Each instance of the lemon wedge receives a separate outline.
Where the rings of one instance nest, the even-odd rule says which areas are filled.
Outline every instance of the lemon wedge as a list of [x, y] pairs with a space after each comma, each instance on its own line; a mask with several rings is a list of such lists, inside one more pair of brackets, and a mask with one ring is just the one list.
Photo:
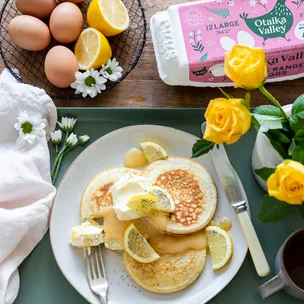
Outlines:
[[153, 142], [144, 142], [140, 143], [141, 146], [147, 159], [148, 159], [149, 163], [151, 163], [157, 160], [166, 159], [168, 158], [168, 155], [164, 148], [157, 144]]
[[94, 28], [100, 31], [106, 36], [113, 36], [118, 34], [122, 32], [128, 28], [129, 24], [129, 17], [128, 12], [124, 4], [121, 0], [93, 0], [89, 6], [87, 13], [87, 19], [89, 26]]
[[154, 209], [166, 212], [173, 212], [175, 209], [175, 205], [174, 201], [168, 191], [162, 188], [157, 186], [153, 186], [151, 190], [151, 194], [155, 197], [157, 198], [158, 202], [156, 206], [152, 208]]
[[137, 213], [142, 216], [146, 216], [150, 213], [151, 209], [153, 209], [157, 206], [158, 200], [156, 197], [150, 194], [140, 194], [142, 195], [137, 195], [133, 197], [127, 202], [126, 206], [130, 208]]
[[134, 224], [130, 224], [127, 228], [124, 234], [124, 244], [126, 252], [133, 258], [137, 261], [143, 263], [150, 263], [160, 258], [160, 257], [149, 244], [146, 240], [139, 232], [135, 227]]
[[106, 37], [101, 33], [97, 30], [93, 28], [87, 28], [81, 33], [76, 43], [74, 52], [78, 62], [80, 70], [98, 69], [102, 64], [106, 64], [112, 55], [112, 51], [108, 41]]
[[214, 226], [208, 226], [206, 229], [209, 248], [212, 260], [212, 269], [214, 270], [218, 270], [222, 268], [228, 263], [232, 256], [233, 252], [233, 247], [231, 238], [227, 232], [218, 227]]

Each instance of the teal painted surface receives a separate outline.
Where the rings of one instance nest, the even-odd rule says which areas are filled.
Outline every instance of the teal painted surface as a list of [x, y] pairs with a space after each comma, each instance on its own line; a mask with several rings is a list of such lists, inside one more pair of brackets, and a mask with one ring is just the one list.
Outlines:
[[[271, 274], [265, 278], [260, 278], [256, 273], [249, 253], [237, 275], [225, 289], [209, 303], [216, 304], [254, 304], [258, 303], [277, 304], [295, 304], [304, 302], [293, 299], [282, 292], [263, 302], [256, 288], [274, 275], [273, 270], [273, 264], [276, 252], [287, 236], [297, 229], [304, 226], [304, 222], [299, 216], [297, 210], [293, 210], [286, 219], [279, 223], [267, 224], [262, 224], [257, 221], [257, 216], [260, 200], [264, 193], [255, 180], [251, 170], [251, 155], [256, 133], [252, 130], [236, 144], [226, 147], [228, 154], [244, 185], [249, 201], [253, 223], [257, 232], [272, 270]], [[74, 116], [78, 118], [75, 132], [79, 135], [88, 134], [92, 142], [101, 136], [111, 131], [125, 126], [139, 124], [153, 124], [169, 126], [200, 136], [200, 126], [203, 120], [204, 111], [200, 109], [71, 109], [59, 109], [59, 116]], [[19, 294], [15, 304], [82, 304], [87, 303], [68, 282], [61, 273], [55, 261], [50, 244], [48, 233], [19, 268], [21, 283]], [[75, 157], [84, 149], [78, 147], [66, 157], [58, 180], [60, 180], [63, 174]], [[50, 146], [52, 157], [54, 150]]]

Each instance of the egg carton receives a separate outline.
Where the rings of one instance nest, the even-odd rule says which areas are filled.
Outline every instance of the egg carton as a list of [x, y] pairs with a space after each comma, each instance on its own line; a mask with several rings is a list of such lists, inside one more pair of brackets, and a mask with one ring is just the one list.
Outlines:
[[232, 86], [233, 84], [224, 74], [224, 54], [232, 49], [234, 45], [239, 44], [254, 47], [261, 47], [265, 50], [268, 64], [268, 82], [272, 82], [295, 79], [304, 76], [304, 15], [299, 8], [304, 2], [280, 0], [275, 1], [259, 0], [255, 1], [251, 0], [238, 1], [234, 0], [208, 0], [170, 6], [166, 11], [158, 12], [150, 20], [153, 43], [160, 77], [167, 85], [180, 85], [204, 87]]

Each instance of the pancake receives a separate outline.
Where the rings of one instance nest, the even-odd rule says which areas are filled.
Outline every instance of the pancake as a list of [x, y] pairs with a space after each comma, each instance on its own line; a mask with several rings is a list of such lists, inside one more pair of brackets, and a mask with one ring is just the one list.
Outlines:
[[172, 197], [175, 203], [175, 210], [166, 221], [165, 221], [157, 215], [153, 221], [148, 218], [151, 224], [157, 229], [167, 233], [178, 234], [189, 234], [204, 228], [212, 219], [217, 207], [217, 191], [212, 178], [208, 171], [196, 162], [188, 159], [176, 157], [170, 157], [166, 160], [157, 161], [149, 165], [142, 173], [143, 176], [150, 180], [152, 184], [166, 189]]
[[109, 190], [114, 183], [120, 178], [124, 175], [128, 175], [133, 174], [140, 175], [140, 171], [134, 169], [124, 168], [115, 168], [113, 169], [109, 169], [102, 172], [95, 176], [93, 180], [89, 183], [83, 193], [80, 203], [80, 215], [81, 219], [92, 219], [102, 217], [102, 212], [105, 207], [109, 207], [113, 205], [111, 192]]
[[154, 262], [146, 264], [138, 262], [125, 252], [123, 255], [123, 263], [130, 277], [139, 285], [143, 288], [156, 293], [172, 293], [183, 289], [195, 281], [202, 271], [203, 270], [206, 258], [206, 249], [198, 250], [191, 249], [183, 252], [171, 254], [162, 254], [158, 260]]

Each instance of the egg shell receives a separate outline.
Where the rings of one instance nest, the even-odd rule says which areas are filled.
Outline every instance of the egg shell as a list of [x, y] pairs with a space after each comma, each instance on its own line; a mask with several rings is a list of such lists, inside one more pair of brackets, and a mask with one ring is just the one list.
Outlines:
[[56, 46], [49, 50], [46, 56], [44, 66], [46, 76], [51, 83], [55, 86], [59, 88], [65, 88], [69, 86], [75, 79], [75, 74], [78, 70], [78, 62], [74, 54], [71, 50], [66, 47], [62, 46]]
[[59, 2], [68, 2], [75, 3], [76, 4], [81, 3], [85, 0], [62, 0]]
[[16, 45], [26, 50], [33, 51], [39, 51], [47, 47], [51, 40], [51, 35], [49, 29], [46, 24], [39, 19], [35, 17], [26, 15], [22, 15], [14, 18], [10, 21], [8, 28], [8, 32], [11, 39]]
[[72, 42], [77, 39], [81, 32], [83, 25], [83, 17], [81, 12], [77, 5], [72, 3], [66, 2], [58, 5], [53, 11], [50, 18], [50, 29], [53, 36], [58, 42], [64, 43], [68, 43]]
[[44, 18], [49, 17], [57, 5], [56, 0], [17, 0], [15, 1], [17, 9], [22, 13], [21, 14], [34, 16], [38, 18]]

